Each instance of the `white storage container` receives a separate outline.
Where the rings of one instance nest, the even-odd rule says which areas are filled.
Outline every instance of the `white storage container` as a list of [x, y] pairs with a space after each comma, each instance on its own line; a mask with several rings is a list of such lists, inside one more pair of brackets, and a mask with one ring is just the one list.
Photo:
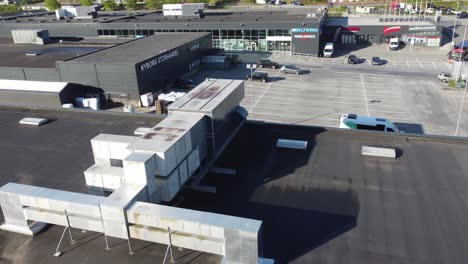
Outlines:
[[161, 193], [161, 199], [164, 201], [171, 201], [179, 191], [181, 186], [179, 176], [179, 172], [176, 168], [170, 175], [169, 177], [156, 177], [156, 181], [157, 191]]
[[187, 155], [191, 150], [193, 146], [204, 140], [205, 136], [204, 131], [204, 126], [205, 118], [204, 114], [192, 113], [177, 113], [162, 121], [128, 147], [128, 149], [137, 152], [141, 152], [156, 153], [156, 175], [161, 176], [168, 176]]
[[198, 149], [194, 149], [189, 155], [187, 160], [188, 162], [188, 173], [189, 177], [193, 176], [194, 173], [200, 166], [199, 152]]
[[179, 171], [180, 183], [182, 187], [188, 179], [189, 178], [187, 160], [184, 160], [181, 164], [180, 162], [179, 168], [178, 166]]
[[155, 155], [151, 153], [133, 152], [123, 160], [123, 168], [125, 176], [125, 181], [129, 183], [147, 184], [154, 179], [156, 170], [156, 166]]

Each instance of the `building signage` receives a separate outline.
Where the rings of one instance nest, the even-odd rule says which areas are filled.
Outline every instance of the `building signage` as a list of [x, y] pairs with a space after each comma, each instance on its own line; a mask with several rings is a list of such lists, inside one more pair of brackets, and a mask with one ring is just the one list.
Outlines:
[[196, 50], [200, 48], [200, 44], [198, 43], [196, 44], [191, 47], [190, 46], [190, 51], [192, 51]]
[[384, 35], [386, 35], [392, 33], [400, 32], [401, 28], [400, 26], [396, 26], [392, 27], [384, 27]]
[[312, 39], [316, 37], [315, 35], [303, 33], [304, 34], [298, 34], [294, 35], [294, 38], [305, 39]]
[[360, 27], [345, 27], [344, 26], [343, 31], [350, 32], [358, 32], [360, 31]]
[[317, 33], [319, 32], [318, 28], [293, 28], [292, 31], [294, 33]]
[[409, 31], [435, 31], [436, 29], [435, 25], [434, 27], [411, 27], [410, 26]]
[[143, 71], [150, 69], [155, 66], [160, 64], [173, 58], [178, 56], [179, 54], [178, 50], [175, 50], [169, 53], [165, 54], [164, 54], [156, 58], [150, 60], [140, 65], [140, 70]]

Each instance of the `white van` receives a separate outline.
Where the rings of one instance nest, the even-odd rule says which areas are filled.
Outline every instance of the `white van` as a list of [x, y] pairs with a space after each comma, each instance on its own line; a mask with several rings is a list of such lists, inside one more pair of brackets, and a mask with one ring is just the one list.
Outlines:
[[394, 125], [389, 119], [375, 117], [359, 116], [355, 114], [344, 114], [340, 116], [339, 121], [338, 127], [346, 129], [356, 129], [369, 130], [389, 132], [401, 132], [396, 125]]
[[391, 38], [389, 44], [389, 49], [392, 50], [398, 50], [399, 46], [399, 38]]
[[324, 57], [332, 57], [334, 50], [334, 43], [332, 42], [327, 42], [325, 45], [323, 53]]

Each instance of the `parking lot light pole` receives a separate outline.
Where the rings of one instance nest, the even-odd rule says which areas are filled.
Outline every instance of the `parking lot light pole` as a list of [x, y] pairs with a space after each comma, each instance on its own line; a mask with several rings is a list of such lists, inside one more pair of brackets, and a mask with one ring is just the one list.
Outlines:
[[245, 66], [249, 69], [250, 69], [251, 74], [250, 75], [250, 90], [251, 88], [250, 94], [251, 108], [252, 120], [255, 120], [254, 115], [253, 95], [253, 88], [252, 84], [253, 76], [253, 70], [256, 69], [257, 65], [255, 64], [248, 64]]
[[[461, 63], [461, 65], [459, 65], [460, 69], [459, 73], [456, 80], [457, 81], [461, 78], [464, 64], [464, 58], [462, 62], [462, 58], [463, 52], [462, 53], [461, 51], [459, 59], [459, 63]], [[466, 36], [466, 26], [465, 24], [463, 39], [464, 40]], [[463, 51], [464, 47], [464, 41], [463, 41], [461, 46], [461, 50]]]
[[454, 46], [454, 36], [456, 28], [458, 18], [459, 17], [455, 16], [454, 27], [453, 25], [452, 36], [452, 46]]

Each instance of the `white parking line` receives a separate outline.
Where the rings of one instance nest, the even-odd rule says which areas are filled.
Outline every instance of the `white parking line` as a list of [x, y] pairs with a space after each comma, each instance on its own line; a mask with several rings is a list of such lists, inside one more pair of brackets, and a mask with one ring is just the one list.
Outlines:
[[461, 118], [461, 116], [464, 104], [465, 97], [467, 86], [466, 88], [466, 84], [464, 90], [461, 104], [459, 114], [456, 128], [455, 132], [455, 136], [459, 135], [458, 134], [459, 127]]
[[365, 87], [363, 76], [361, 73], [361, 80], [363, 88], [365, 101], [366, 105], [367, 115], [370, 116], [369, 111], [367, 99]]
[[[255, 103], [254, 106], [255, 107], [256, 105], [262, 97], [269, 89], [271, 86], [273, 82], [270, 82], [270, 83], [263, 93], [261, 94]], [[279, 69], [274, 77], [276, 79], [277, 76], [279, 75], [280, 71]]]

